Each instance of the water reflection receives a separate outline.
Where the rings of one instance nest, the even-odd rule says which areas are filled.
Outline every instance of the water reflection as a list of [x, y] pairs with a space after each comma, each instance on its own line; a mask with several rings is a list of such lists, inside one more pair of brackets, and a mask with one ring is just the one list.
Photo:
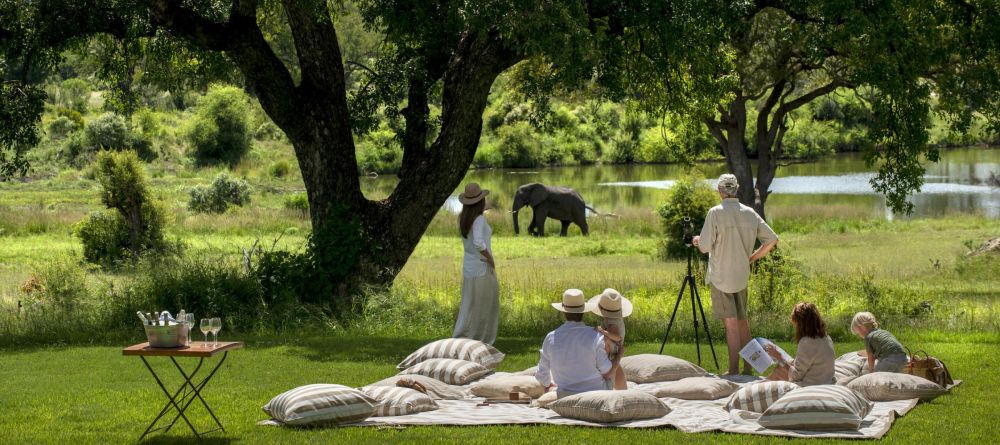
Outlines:
[[[597, 166], [553, 168], [530, 170], [474, 170], [469, 172], [463, 182], [476, 181], [492, 191], [491, 199], [495, 208], [508, 208], [516, 188], [523, 184], [534, 182], [572, 187], [579, 191], [586, 201], [600, 211], [612, 212], [631, 207], [654, 207], [662, 203], [669, 188], [688, 171], [686, 167], [677, 165], [636, 165], [632, 166]], [[845, 154], [815, 162], [787, 165], [779, 168], [768, 204], [771, 209], [791, 211], [799, 206], [829, 206], [852, 209], [856, 213], [891, 218], [883, 198], [872, 190], [869, 181], [873, 175], [865, 166], [864, 159], [860, 155]], [[925, 184], [920, 191], [909, 198], [915, 208], [915, 216], [938, 216], [957, 213], [976, 213], [1000, 219], [1000, 190], [984, 184], [991, 172], [1000, 174], [1000, 149], [969, 148], [941, 152], [941, 162], [926, 165]], [[384, 177], [363, 181], [366, 196], [377, 198], [387, 196], [397, 182], [395, 177]], [[715, 178], [726, 170], [723, 162], [697, 165], [704, 177]], [[443, 207], [446, 211], [457, 212], [462, 206], [453, 195]]]

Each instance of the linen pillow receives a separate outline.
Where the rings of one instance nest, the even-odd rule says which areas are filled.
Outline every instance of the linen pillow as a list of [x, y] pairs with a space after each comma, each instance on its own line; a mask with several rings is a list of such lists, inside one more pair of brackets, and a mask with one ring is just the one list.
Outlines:
[[400, 375], [412, 374], [423, 375], [437, 379], [447, 384], [456, 385], [464, 385], [472, 382], [491, 372], [491, 370], [477, 363], [465, 360], [451, 359], [428, 359], [401, 372]]
[[948, 391], [936, 383], [923, 378], [907, 374], [886, 372], [875, 372], [857, 378], [850, 382], [847, 387], [857, 391], [871, 401], [891, 401], [918, 398], [922, 400], [929, 400], [948, 392]]
[[360, 422], [371, 416], [375, 411], [378, 401], [355, 389], [341, 385], [331, 384], [313, 384], [299, 387], [285, 392], [273, 398], [262, 409], [275, 420], [288, 425], [300, 426], [315, 425], [335, 425]]
[[421, 384], [427, 391], [428, 396], [434, 399], [455, 400], [460, 400], [466, 398], [466, 393], [462, 389], [444, 383], [439, 380], [433, 378], [420, 375], [397, 375], [371, 384], [361, 390], [371, 387], [398, 387], [397, 383], [401, 380], [411, 380]]
[[461, 338], [450, 338], [432, 342], [418, 349], [397, 365], [397, 369], [404, 370], [429, 359], [441, 358], [471, 361], [490, 369], [495, 369], [500, 362], [504, 359], [505, 355], [492, 346], [476, 340]]
[[688, 377], [700, 377], [708, 374], [705, 370], [694, 364], [684, 360], [670, 356], [654, 354], [640, 354], [622, 358], [620, 363], [625, 373], [627, 380], [639, 383], [646, 383], [677, 380]]
[[797, 384], [785, 381], [762, 381], [764, 382], [755, 383], [744, 386], [735, 392], [730, 398], [725, 407], [728, 410], [742, 410], [760, 413], [764, 412], [769, 406], [786, 394], [800, 387]]
[[532, 398], [537, 398], [545, 393], [545, 388], [532, 376], [511, 375], [493, 377], [481, 380], [473, 384], [470, 389], [473, 395], [489, 398], [508, 398], [510, 393], [517, 387], [519, 392], [523, 393]]
[[438, 406], [431, 397], [419, 391], [405, 387], [373, 386], [361, 389], [365, 394], [379, 402], [375, 410], [374, 416], [399, 416], [434, 410], [438, 409]]
[[715, 377], [688, 377], [673, 382], [658, 384], [645, 391], [659, 398], [664, 397], [669, 397], [687, 400], [714, 400], [729, 396], [734, 392], [740, 388], [739, 384], [723, 379]]
[[846, 360], [842, 361], [835, 361], [835, 380], [840, 381], [849, 377], [859, 377], [862, 373], [863, 366], [862, 362], [851, 360]]
[[863, 420], [874, 406], [860, 394], [848, 387], [833, 385], [814, 385], [794, 390], [783, 396], [766, 409], [757, 422], [762, 426], [773, 429], [812, 430], [857, 430]]
[[548, 408], [548, 405], [557, 400], [557, 391], [552, 390], [535, 399], [531, 402], [529, 406], [535, 408]]
[[538, 366], [534, 366], [532, 367], [516, 373], [513, 374], [515, 375], [520, 375], [535, 376], [538, 370]]
[[610, 390], [599, 390], [586, 392], [562, 398], [548, 404], [548, 408], [564, 417], [592, 422], [607, 423], [663, 417], [670, 412], [670, 408], [661, 401], [652, 395], [641, 391], [633, 390], [614, 391]]

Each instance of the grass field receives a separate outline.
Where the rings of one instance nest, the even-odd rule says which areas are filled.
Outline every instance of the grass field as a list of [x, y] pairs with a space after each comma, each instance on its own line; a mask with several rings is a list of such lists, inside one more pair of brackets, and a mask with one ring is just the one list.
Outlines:
[[[774, 438], [717, 433], [687, 434], [671, 429], [639, 430], [543, 426], [413, 427], [403, 429], [339, 428], [302, 430], [255, 426], [256, 421], [267, 418], [261, 408], [271, 397], [298, 385], [321, 382], [360, 386], [394, 374], [395, 363], [429, 339], [400, 337], [328, 336], [322, 338], [268, 339], [250, 340], [246, 349], [233, 352], [204, 395], [227, 428], [225, 435], [217, 434], [204, 442], [249, 444], [322, 442], [351, 443], [427, 443], [508, 444], [550, 442], [567, 443], [774, 443]], [[4, 415], [0, 417], [0, 443], [129, 443], [136, 440], [165, 400], [138, 358], [121, 356], [120, 346], [48, 347], [7, 349], [0, 357], [0, 369], [4, 369], [4, 390], [0, 394]], [[922, 346], [943, 359], [962, 384], [950, 394], [920, 405], [898, 421], [882, 442], [889, 443], [991, 443], [996, 435], [983, 423], [992, 416], [994, 395], [1000, 388], [993, 359], [1000, 350], [995, 344], [929, 343]], [[508, 354], [499, 371], [517, 371], [535, 365], [539, 338], [501, 338], [496, 345]], [[176, 425], [168, 436], [155, 436], [146, 443], [192, 443], [185, 425]], [[665, 353], [695, 360], [694, 345], [670, 343]], [[177, 375], [164, 358], [151, 362], [165, 378]], [[630, 353], [657, 352], [658, 343], [631, 344]], [[861, 342], [836, 344], [838, 353], [859, 349]], [[204, 428], [211, 419], [197, 410], [193, 421]], [[717, 345], [720, 362], [726, 361], [724, 347]], [[846, 441], [821, 440], [808, 443], [837, 443]], [[555, 314], [551, 314], [550, 326], [557, 325]], [[235, 339], [223, 330], [221, 339]], [[709, 370], [710, 356], [703, 351]], [[180, 384], [175, 378], [167, 386]]]

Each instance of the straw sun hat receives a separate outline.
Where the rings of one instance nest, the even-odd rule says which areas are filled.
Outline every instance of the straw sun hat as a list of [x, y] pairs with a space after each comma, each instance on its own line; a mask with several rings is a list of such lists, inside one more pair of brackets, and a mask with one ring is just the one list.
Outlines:
[[633, 308], [632, 303], [626, 298], [621, 295], [617, 290], [610, 288], [606, 288], [601, 294], [590, 299], [587, 304], [592, 306], [591, 312], [604, 317], [617, 318], [624, 318], [632, 314]]
[[482, 200], [490, 193], [489, 190], [481, 189], [478, 183], [473, 182], [467, 184], [463, 193], [459, 195], [458, 200], [464, 205], [470, 205], [475, 204]]
[[566, 313], [583, 313], [592, 311], [594, 309], [595, 305], [585, 300], [584, 293], [578, 289], [569, 289], [564, 292], [563, 296], [562, 303], [551, 303], [556, 310]]

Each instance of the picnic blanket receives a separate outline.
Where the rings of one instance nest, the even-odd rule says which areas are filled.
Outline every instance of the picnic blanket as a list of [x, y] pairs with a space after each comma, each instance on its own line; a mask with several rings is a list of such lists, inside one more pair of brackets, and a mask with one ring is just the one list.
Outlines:
[[[661, 398], [671, 409], [671, 413], [659, 418], [613, 423], [595, 423], [563, 417], [548, 409], [530, 407], [523, 404], [497, 403], [486, 406], [477, 406], [483, 399], [472, 396], [470, 392], [465, 400], [438, 400], [439, 409], [405, 416], [371, 417], [362, 422], [342, 426], [373, 427], [400, 426], [462, 426], [543, 424], [594, 427], [650, 428], [669, 427], [688, 433], [696, 433], [717, 431], [735, 433], [806, 438], [879, 439], [888, 432], [896, 418], [904, 415], [917, 405], [918, 399], [913, 399], [887, 402], [877, 402], [858, 430], [831, 431], [783, 430], [765, 428], [756, 423], [757, 414], [744, 411], [726, 411], [724, 407], [728, 398], [713, 400], [686, 400], [671, 398]], [[651, 390], [663, 383], [637, 384], [630, 383], [630, 389]], [[741, 384], [748, 384], [758, 378], [743, 376], [726, 377]], [[281, 425], [273, 421], [261, 421], [260, 425]], [[486, 379], [510, 374], [497, 372]]]

